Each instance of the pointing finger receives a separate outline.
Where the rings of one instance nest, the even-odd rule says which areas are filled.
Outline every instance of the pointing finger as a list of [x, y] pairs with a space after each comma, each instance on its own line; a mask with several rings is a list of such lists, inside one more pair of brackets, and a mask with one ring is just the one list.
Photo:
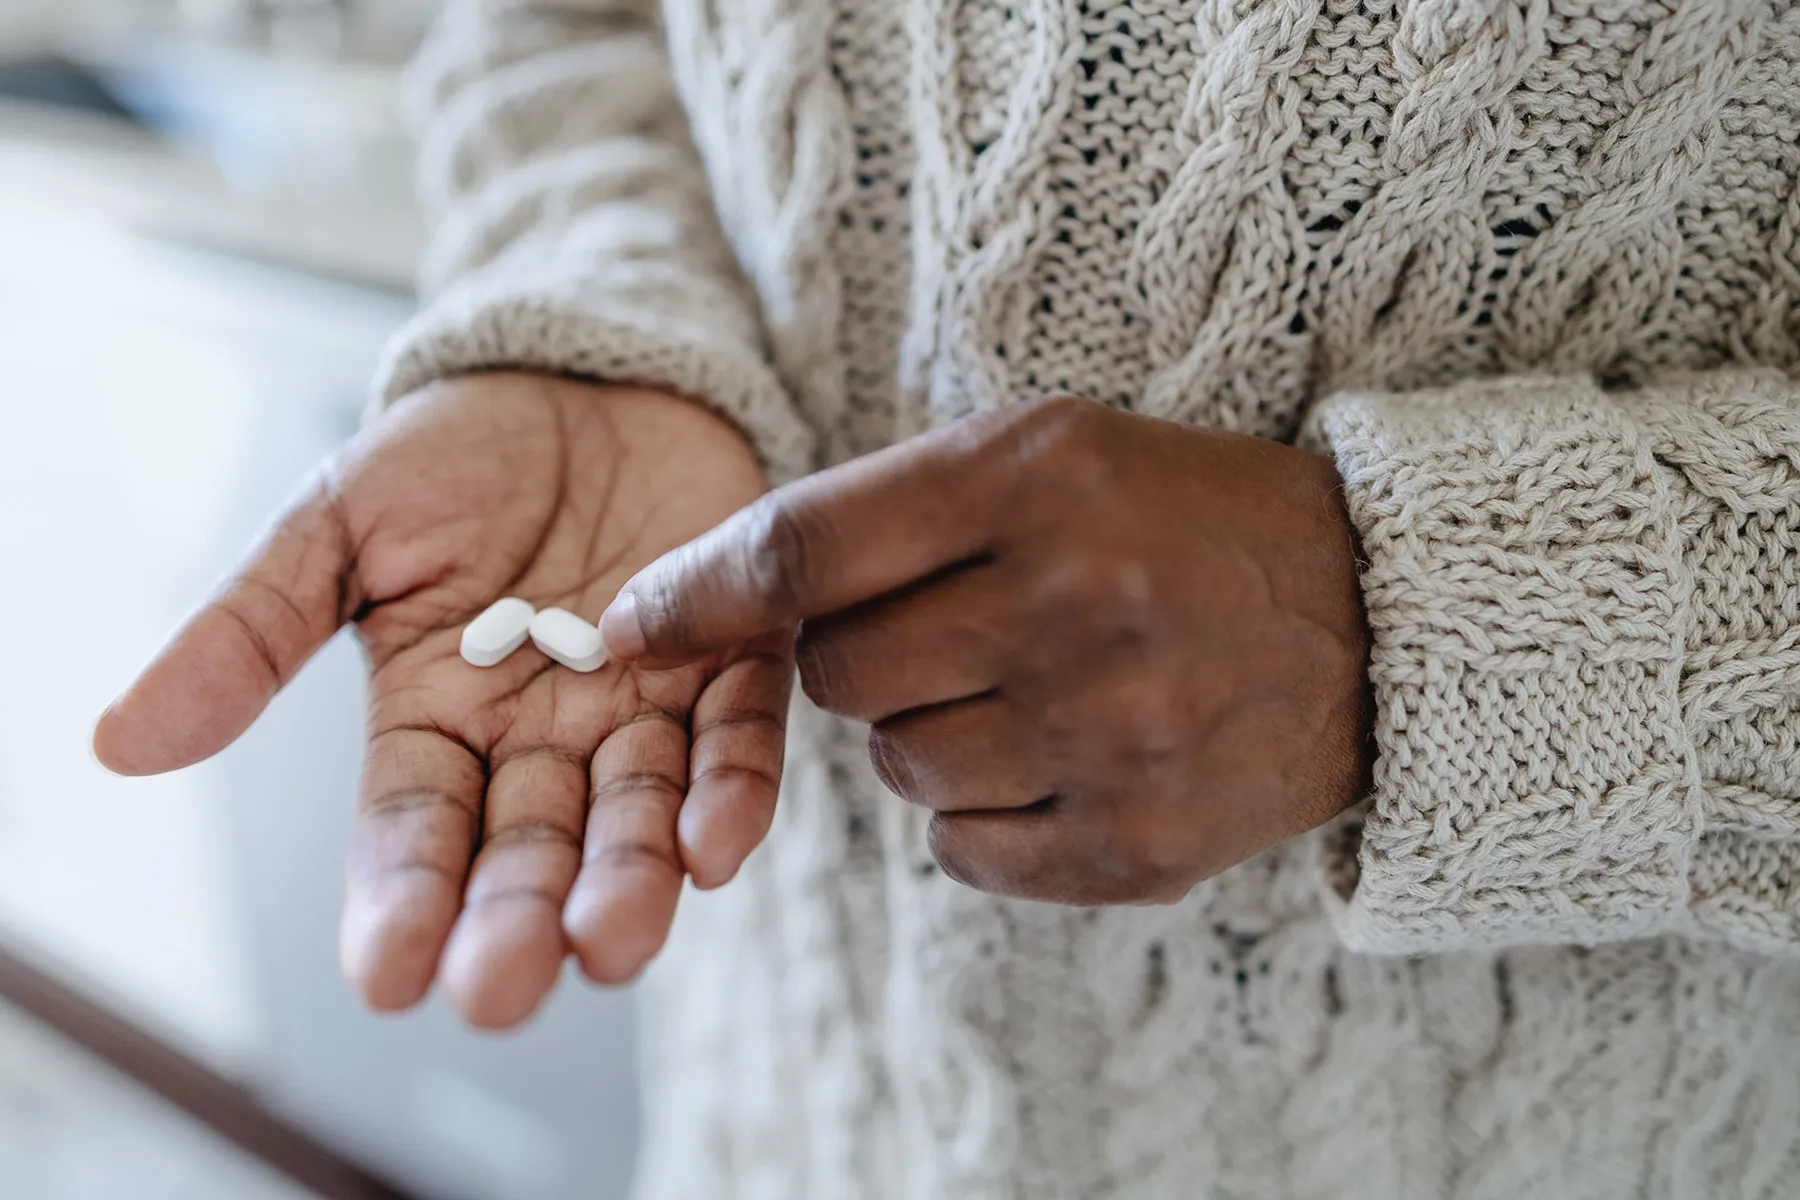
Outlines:
[[996, 480], [974, 460], [991, 448], [993, 431], [1009, 426], [1004, 417], [994, 414], [955, 424], [798, 481], [771, 492], [698, 539], [659, 558], [628, 581], [602, 618], [601, 627], [609, 652], [617, 658], [671, 666], [738, 644], [756, 635], [868, 600], [986, 551], [991, 542]]

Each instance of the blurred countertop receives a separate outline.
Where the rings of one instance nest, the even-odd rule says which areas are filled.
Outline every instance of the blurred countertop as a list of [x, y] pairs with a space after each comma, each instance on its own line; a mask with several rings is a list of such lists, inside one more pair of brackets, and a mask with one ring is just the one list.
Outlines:
[[174, 136], [117, 118], [35, 102], [0, 98], [0, 192], [64, 212], [81, 212], [138, 232], [398, 292], [409, 292], [424, 233], [410, 193], [411, 148], [400, 114], [398, 68], [391, 64], [291, 57], [179, 42], [138, 44], [103, 63], [129, 86], [144, 90], [182, 126]]

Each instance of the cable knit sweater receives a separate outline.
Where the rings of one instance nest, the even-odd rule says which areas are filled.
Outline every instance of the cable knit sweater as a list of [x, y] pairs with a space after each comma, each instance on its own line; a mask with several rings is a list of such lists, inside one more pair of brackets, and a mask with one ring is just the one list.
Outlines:
[[914, 810], [886, 798], [863, 758], [862, 731], [800, 705], [777, 830], [729, 889], [689, 899], [646, 1003], [647, 1135], [639, 1185], [647, 1197], [1800, 1198], [1800, 6], [1693, 0], [666, 0], [464, 0], [450, 6], [420, 65], [425, 196], [438, 221], [423, 313], [397, 342], [382, 386], [392, 396], [452, 372], [510, 364], [667, 386], [705, 399], [740, 424], [779, 479], [1020, 397], [1067, 391], [1173, 419], [1298, 440], [1335, 454], [1364, 548], [1379, 756], [1364, 810], [1220, 877], [1169, 909], [1076, 910], [990, 900], [935, 872]]

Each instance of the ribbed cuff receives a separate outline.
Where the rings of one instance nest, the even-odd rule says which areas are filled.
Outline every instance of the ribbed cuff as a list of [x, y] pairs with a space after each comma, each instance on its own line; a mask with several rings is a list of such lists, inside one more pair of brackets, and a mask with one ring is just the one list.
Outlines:
[[1342, 940], [1357, 951], [1412, 953], [1536, 943], [1597, 943], [1659, 932], [1681, 918], [1690, 893], [1690, 863], [1698, 834], [1699, 780], [1683, 723], [1680, 690], [1692, 587], [1678, 527], [1683, 482], [1655, 458], [1647, 433], [1584, 377], [1514, 377], [1415, 394], [1340, 394], [1318, 406], [1307, 435], [1336, 458], [1366, 558], [1362, 579], [1372, 639], [1371, 680], [1377, 700], [1375, 785], [1364, 812], [1321, 838], [1326, 902]]
[[480, 370], [525, 369], [572, 375], [597, 381], [668, 389], [703, 402], [739, 427], [754, 448], [774, 484], [800, 476], [812, 468], [813, 437], [763, 356], [714, 314], [609, 302], [572, 288], [553, 289], [485, 286], [471, 280], [444, 292], [398, 333], [390, 345], [376, 381], [376, 403], [381, 406], [436, 380]]

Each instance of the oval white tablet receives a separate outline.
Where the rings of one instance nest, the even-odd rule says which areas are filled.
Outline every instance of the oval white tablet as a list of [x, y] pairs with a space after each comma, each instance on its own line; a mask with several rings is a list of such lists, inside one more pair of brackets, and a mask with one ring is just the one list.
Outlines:
[[498, 664], [520, 647], [526, 639], [536, 611], [530, 603], [517, 597], [508, 597], [497, 601], [472, 620], [464, 629], [461, 639], [461, 655], [470, 664], [480, 667], [490, 667]]
[[539, 611], [530, 623], [529, 632], [533, 643], [552, 660], [579, 672], [592, 672], [605, 662], [606, 656], [598, 628], [566, 610], [552, 607]]

